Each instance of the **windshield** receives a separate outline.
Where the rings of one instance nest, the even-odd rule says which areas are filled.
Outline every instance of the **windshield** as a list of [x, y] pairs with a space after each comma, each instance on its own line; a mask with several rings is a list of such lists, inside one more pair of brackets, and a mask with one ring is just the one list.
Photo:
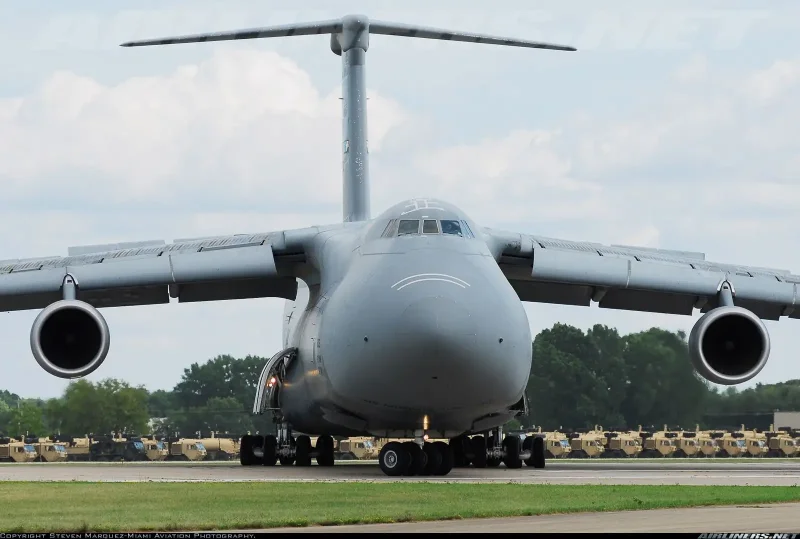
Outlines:
[[196, 444], [196, 448], [199, 450], [205, 450], [205, 449], [204, 445], [200, 442], [197, 442]]
[[55, 444], [55, 450], [58, 452], [65, 453], [66, 451], [65, 446], [61, 444], [57, 444], [56, 446]]
[[136, 449], [140, 450], [144, 450], [144, 446], [143, 442], [139, 441], [134, 441], [133, 444]]
[[739, 447], [744, 447], [746, 446], [746, 442], [743, 440], [737, 440], [736, 445]]
[[159, 441], [159, 442], [156, 443], [156, 447], [161, 450], [166, 449], [166, 446], [164, 442]]
[[569, 442], [566, 440], [562, 440], [561, 439], [560, 444], [563, 447], [567, 447], [569, 446]]
[[26, 452], [35, 452], [35, 450], [34, 446], [26, 443], [24, 447]]

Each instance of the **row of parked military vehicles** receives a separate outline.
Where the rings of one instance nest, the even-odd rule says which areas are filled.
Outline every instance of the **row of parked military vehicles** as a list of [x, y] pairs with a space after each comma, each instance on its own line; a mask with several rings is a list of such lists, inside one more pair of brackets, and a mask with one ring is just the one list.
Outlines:
[[597, 426], [593, 429], [567, 432], [556, 431], [548, 432], [539, 431], [523, 433], [527, 436], [542, 436], [545, 441], [546, 458], [719, 458], [800, 457], [800, 430], [786, 427], [775, 429], [774, 425], [767, 431], [756, 429], [746, 429], [743, 424], [739, 430], [700, 430], [698, 426], [692, 431], [670, 429], [665, 425], [663, 429], [635, 430], [620, 429], [604, 430], [602, 426]]
[[[176, 461], [235, 460], [240, 457], [240, 436], [212, 433], [207, 437], [191, 438], [116, 434], [96, 436], [70, 437], [57, 435], [52, 437], [25, 436], [18, 439], [0, 436], [0, 462], [49, 462], [82, 461], [110, 462], [119, 461]], [[375, 459], [378, 453], [373, 438], [350, 438], [336, 441], [335, 458], [339, 460]]]

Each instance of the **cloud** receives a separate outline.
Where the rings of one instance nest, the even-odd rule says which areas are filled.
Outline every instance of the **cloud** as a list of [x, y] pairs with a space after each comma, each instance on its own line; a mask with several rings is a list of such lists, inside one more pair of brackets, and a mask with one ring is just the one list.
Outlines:
[[[140, 206], [144, 203], [196, 209], [225, 206], [278, 208], [303, 200], [310, 208], [325, 207], [340, 200], [341, 130], [340, 90], [321, 96], [307, 74], [293, 62], [271, 52], [219, 49], [207, 62], [180, 67], [166, 77], [134, 77], [114, 86], [104, 86], [86, 77], [63, 71], [54, 73], [31, 97], [0, 101], [0, 126], [2, 177], [8, 185], [3, 200], [16, 204], [44, 191], [75, 207]], [[370, 91], [370, 151], [379, 152], [386, 133], [407, 119], [399, 104]]]

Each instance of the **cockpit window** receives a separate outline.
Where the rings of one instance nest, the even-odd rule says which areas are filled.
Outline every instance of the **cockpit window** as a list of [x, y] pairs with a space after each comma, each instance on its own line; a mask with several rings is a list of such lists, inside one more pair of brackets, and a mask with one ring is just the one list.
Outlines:
[[441, 223], [443, 235], [444, 234], [461, 236], [463, 237], [461, 226], [458, 220], [442, 220]]
[[419, 233], [419, 220], [399, 220], [398, 235], [402, 235], [415, 234]]
[[471, 229], [466, 221], [461, 221], [462, 224], [467, 237], [471, 238], [475, 238], [475, 236]]
[[423, 234], [438, 234], [439, 231], [437, 221], [435, 220], [429, 220], [425, 219], [423, 223]]

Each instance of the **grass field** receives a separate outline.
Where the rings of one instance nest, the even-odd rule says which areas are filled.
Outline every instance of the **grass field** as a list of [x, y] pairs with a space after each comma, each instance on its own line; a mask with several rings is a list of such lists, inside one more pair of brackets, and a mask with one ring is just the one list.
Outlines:
[[164, 483], [45, 483], [1, 482], [0, 493], [3, 505], [0, 515], [0, 532], [196, 530], [235, 529], [412, 521], [483, 517], [516, 516], [591, 511], [607, 511], [800, 501], [800, 487], [782, 487], [638, 486], [388, 483], [215, 483], [184, 484]]

